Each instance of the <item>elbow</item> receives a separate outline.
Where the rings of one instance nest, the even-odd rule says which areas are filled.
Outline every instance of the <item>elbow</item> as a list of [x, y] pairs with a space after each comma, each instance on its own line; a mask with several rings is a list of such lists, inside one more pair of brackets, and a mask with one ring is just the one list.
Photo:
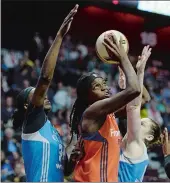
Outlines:
[[149, 101], [152, 99], [149, 97], [143, 99], [144, 103], [143, 101], [144, 104], [149, 103]]
[[50, 83], [52, 79], [50, 76], [43, 74], [40, 75], [40, 80], [46, 83]]
[[151, 99], [150, 95], [146, 96], [143, 96], [142, 99], [142, 106], [147, 103], [149, 103]]
[[150, 102], [151, 98], [149, 95], [146, 100], [146, 103]]

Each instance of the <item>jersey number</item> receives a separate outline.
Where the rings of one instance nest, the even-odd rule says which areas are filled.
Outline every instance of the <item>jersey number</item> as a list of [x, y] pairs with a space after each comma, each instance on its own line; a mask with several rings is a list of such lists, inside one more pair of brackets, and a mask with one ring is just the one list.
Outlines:
[[64, 149], [63, 145], [59, 144], [59, 161], [60, 163], [63, 159], [64, 161]]

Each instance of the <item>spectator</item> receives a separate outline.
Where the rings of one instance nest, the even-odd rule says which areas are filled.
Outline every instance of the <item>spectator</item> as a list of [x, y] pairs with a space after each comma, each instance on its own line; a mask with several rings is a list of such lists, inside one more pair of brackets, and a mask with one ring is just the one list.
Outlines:
[[40, 60], [36, 59], [35, 62], [35, 71], [39, 77], [41, 71]]
[[61, 81], [58, 85], [58, 90], [54, 96], [53, 101], [54, 99], [53, 112], [55, 112], [59, 109], [67, 108], [70, 104], [71, 100], [70, 96], [68, 96], [68, 93], [65, 87], [64, 87], [62, 82]]
[[148, 117], [154, 120], [155, 121], [161, 126], [163, 125], [163, 120], [160, 113], [156, 108], [156, 104], [155, 100], [153, 100], [149, 103], [151, 104], [148, 104], [149, 108], [148, 109]]
[[7, 180], [13, 182], [25, 182], [26, 180], [26, 178], [22, 171], [22, 165], [20, 163], [16, 163], [18, 164], [15, 164], [14, 171], [14, 173], [7, 176]]
[[4, 151], [1, 150], [1, 180], [2, 182], [6, 180], [9, 175], [13, 174], [13, 169], [8, 159], [6, 159]]
[[162, 91], [162, 95], [165, 100], [165, 103], [170, 106], [170, 81], [168, 81], [167, 85]]
[[87, 47], [83, 44], [82, 43], [81, 41], [77, 46], [77, 48], [80, 52], [82, 58], [84, 58], [88, 55], [88, 51]]
[[48, 48], [50, 48], [54, 40], [52, 36], [49, 36], [48, 39]]
[[78, 59], [80, 55], [79, 54], [78, 50], [74, 47], [73, 47], [69, 53], [69, 59], [70, 61], [74, 61]]
[[18, 61], [16, 57], [16, 55], [14, 51], [15, 50], [9, 50], [11, 51], [7, 52], [6, 53], [4, 56], [4, 63], [7, 68], [11, 69], [15, 67], [18, 63]]
[[2, 120], [6, 123], [11, 117], [14, 111], [13, 100], [13, 99], [11, 96], [7, 96], [6, 99], [5, 106], [2, 107], [2, 112], [1, 110], [2, 114]]
[[18, 159], [19, 157], [17, 145], [16, 140], [12, 137], [14, 137], [14, 130], [11, 128], [6, 128], [4, 134], [5, 134], [3, 143], [2, 144], [3, 149], [5, 153], [6, 154], [8, 159], [9, 159], [12, 164], [13, 162], [13, 161]]
[[25, 79], [23, 81], [23, 87], [21, 88], [25, 88], [24, 89], [30, 86], [30, 84], [29, 80]]

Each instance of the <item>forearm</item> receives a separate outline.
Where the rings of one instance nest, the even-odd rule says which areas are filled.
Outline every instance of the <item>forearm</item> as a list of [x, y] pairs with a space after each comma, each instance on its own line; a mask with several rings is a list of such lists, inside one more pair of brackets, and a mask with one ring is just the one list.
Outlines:
[[[150, 101], [150, 96], [147, 90], [143, 84], [142, 102], [141, 105], [142, 106], [146, 103]], [[114, 113], [117, 119], [118, 118], [122, 117], [126, 118], [127, 117], [126, 106], [124, 106], [118, 110]]]
[[139, 88], [137, 82], [137, 76], [135, 71], [133, 67], [128, 58], [128, 56], [125, 56], [121, 58], [120, 61], [121, 67], [126, 77], [126, 88], [131, 87]]
[[[128, 140], [137, 140], [139, 136], [139, 132], [141, 124], [140, 112], [142, 99], [142, 91], [141, 94], [136, 98], [134, 100], [127, 104], [127, 128], [128, 136]], [[144, 72], [139, 72], [141, 73], [137, 73], [139, 84], [139, 85], [142, 90], [143, 84], [143, 82]]]
[[[142, 92], [141, 92], [139, 96], [129, 103], [128, 102], [127, 109], [133, 108], [136, 107], [134, 108], [139, 108], [140, 111], [142, 100]], [[138, 80], [140, 89], [142, 91], [143, 85], [144, 72], [139, 72], [141, 73], [137, 73]]]
[[59, 52], [62, 41], [62, 36], [58, 34], [57, 34], [55, 39], [48, 52], [45, 58], [42, 66], [41, 73], [40, 77], [41, 77], [49, 81], [51, 81], [53, 77], [54, 72], [57, 60], [57, 59]]

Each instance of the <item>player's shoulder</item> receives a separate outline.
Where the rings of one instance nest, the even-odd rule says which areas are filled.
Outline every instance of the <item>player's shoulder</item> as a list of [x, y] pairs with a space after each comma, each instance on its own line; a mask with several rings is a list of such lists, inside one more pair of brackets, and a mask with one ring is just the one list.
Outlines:
[[130, 159], [133, 160], [140, 160], [140, 161], [148, 159], [147, 148], [143, 141], [141, 140], [140, 142], [134, 141], [133, 141], [129, 143], [128, 143], [127, 139], [127, 135], [126, 134], [122, 141], [121, 148], [122, 156], [126, 156], [125, 157]]

